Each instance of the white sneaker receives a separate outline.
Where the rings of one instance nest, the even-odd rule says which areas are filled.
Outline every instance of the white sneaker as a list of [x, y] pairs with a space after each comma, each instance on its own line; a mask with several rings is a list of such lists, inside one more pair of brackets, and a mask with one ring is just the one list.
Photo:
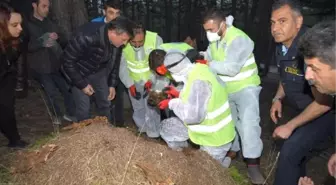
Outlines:
[[226, 168], [229, 168], [231, 163], [231, 158], [229, 157], [225, 157], [222, 163], [222, 166]]

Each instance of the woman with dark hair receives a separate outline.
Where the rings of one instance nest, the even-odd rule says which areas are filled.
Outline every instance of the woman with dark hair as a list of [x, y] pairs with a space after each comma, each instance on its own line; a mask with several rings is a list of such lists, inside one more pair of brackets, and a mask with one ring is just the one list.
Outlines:
[[22, 29], [21, 25], [22, 19], [21, 15], [13, 10], [10, 6], [5, 3], [0, 3], [0, 130], [5, 136], [9, 141], [8, 147], [17, 148], [23, 148], [28, 145], [25, 141], [21, 140], [18, 132], [16, 120], [15, 115], [15, 89], [16, 85], [17, 69], [21, 64], [17, 62], [20, 54], [18, 49], [19, 49], [20, 42], [19, 37], [21, 33]]

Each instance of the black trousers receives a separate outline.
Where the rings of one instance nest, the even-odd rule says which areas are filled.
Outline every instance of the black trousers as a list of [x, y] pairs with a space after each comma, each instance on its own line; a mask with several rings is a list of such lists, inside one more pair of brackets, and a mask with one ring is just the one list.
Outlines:
[[16, 73], [8, 73], [4, 78], [0, 79], [0, 130], [10, 142], [14, 142], [21, 139], [18, 132], [16, 120], [15, 115], [15, 97], [16, 77]]
[[329, 112], [302, 126], [296, 129], [288, 139], [284, 141], [284, 143], [281, 149], [275, 177], [274, 185], [297, 185], [299, 178], [305, 176], [305, 170], [307, 159], [311, 152], [317, 150], [321, 150], [321, 144], [325, 143], [329, 139], [335, 137], [335, 115], [331, 110]]
[[120, 80], [119, 78], [118, 83], [116, 89], [116, 96], [114, 100], [112, 100], [111, 105], [111, 109], [112, 121], [115, 122], [116, 126], [124, 126], [124, 101], [123, 101], [125, 90], [126, 92], [126, 88]]

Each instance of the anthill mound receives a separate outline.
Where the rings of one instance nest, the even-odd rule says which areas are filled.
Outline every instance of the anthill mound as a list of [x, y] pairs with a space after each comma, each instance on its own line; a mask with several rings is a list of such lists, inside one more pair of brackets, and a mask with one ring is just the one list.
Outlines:
[[147, 184], [162, 185], [230, 185], [234, 184], [226, 169], [224, 169], [215, 161], [209, 157], [206, 153], [195, 150], [186, 150], [189, 152], [178, 152], [170, 150], [162, 143], [150, 141], [141, 137], [138, 138], [134, 133], [124, 128], [115, 128], [95, 120], [95, 123], [84, 127], [76, 127], [75, 129], [61, 133], [58, 137], [45, 145], [38, 151], [33, 151], [21, 153], [16, 161], [13, 165], [12, 171], [14, 178], [14, 183], [34, 185], [71, 185], [75, 184], [82, 185], [92, 184], [106, 185], [104, 184], [119, 185]]

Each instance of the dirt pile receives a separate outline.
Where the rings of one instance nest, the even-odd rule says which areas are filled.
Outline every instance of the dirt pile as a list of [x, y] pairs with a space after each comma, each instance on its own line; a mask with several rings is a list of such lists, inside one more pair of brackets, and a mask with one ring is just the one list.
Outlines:
[[[116, 185], [127, 185], [140, 184], [145, 185], [149, 184], [156, 185], [230, 185], [234, 183], [227, 170], [222, 168], [218, 163], [209, 157], [206, 153], [190, 149], [183, 152], [178, 152], [170, 150], [164, 144], [137, 136], [132, 132], [124, 128], [114, 128], [101, 121], [95, 121], [85, 127], [78, 127], [69, 131], [63, 132], [56, 138], [45, 145], [39, 151], [35, 151], [36, 156], [31, 157], [34, 152], [26, 152], [26, 156], [22, 153], [13, 165], [14, 183], [34, 185], [66, 185], [75, 184], [84, 185], [88, 184], [101, 185], [109, 184]], [[30, 167], [29, 164], [35, 164]]]

